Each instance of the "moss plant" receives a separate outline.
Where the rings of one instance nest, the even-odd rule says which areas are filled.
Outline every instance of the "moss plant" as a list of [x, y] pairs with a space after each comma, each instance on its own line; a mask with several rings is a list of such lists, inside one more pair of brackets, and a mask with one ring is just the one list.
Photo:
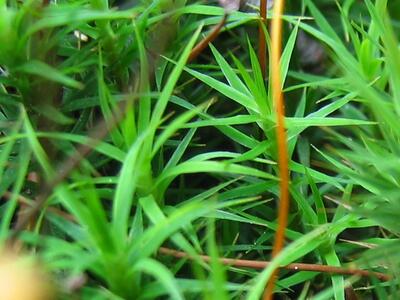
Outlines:
[[[57, 294], [57, 299], [259, 299], [264, 295], [266, 299], [398, 299], [399, 235], [399, 166], [400, 63], [397, 4], [386, 0], [344, 1], [303, 0], [282, 2], [276, 0], [274, 9], [264, 10], [269, 2], [261, 1], [261, 11], [254, 6], [228, 12], [215, 1], [36, 1], [0, 0], [0, 242], [18, 252], [31, 253], [51, 275]], [[223, 0], [225, 7], [238, 5]]]

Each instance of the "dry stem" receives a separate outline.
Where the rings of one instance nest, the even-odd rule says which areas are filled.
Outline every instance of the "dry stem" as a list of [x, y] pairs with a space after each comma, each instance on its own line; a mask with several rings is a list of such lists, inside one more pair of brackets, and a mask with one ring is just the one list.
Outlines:
[[[373, 276], [381, 280], [386, 281], [390, 280], [392, 276], [382, 273], [359, 269], [339, 267], [324, 265], [315, 264], [299, 263], [293, 263], [282, 267], [287, 270], [296, 271], [305, 271], [326, 273], [344, 275], [355, 275], [363, 277], [369, 277]], [[220, 263], [230, 266], [239, 267], [243, 267], [255, 269], [264, 269], [272, 262], [268, 261], [247, 260], [241, 259], [223, 258], [219, 258]], [[171, 256], [178, 258], [185, 258], [193, 260], [194, 258], [190, 255], [184, 252], [171, 249], [163, 247], [159, 249], [159, 254]], [[210, 262], [212, 257], [204, 255], [200, 255], [197, 257], [206, 262]]]

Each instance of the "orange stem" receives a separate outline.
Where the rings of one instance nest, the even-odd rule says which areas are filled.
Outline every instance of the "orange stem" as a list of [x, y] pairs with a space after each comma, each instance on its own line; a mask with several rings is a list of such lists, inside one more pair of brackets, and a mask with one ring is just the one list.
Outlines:
[[224, 13], [224, 15], [220, 22], [214, 27], [210, 33], [193, 48], [189, 56], [188, 61], [189, 62], [193, 61], [209, 44], [215, 40], [225, 23], [227, 18], [227, 13]]
[[[271, 37], [272, 90], [277, 119], [276, 133], [277, 137], [278, 153], [278, 159], [280, 179], [280, 195], [278, 215], [278, 227], [275, 235], [275, 239], [272, 252], [272, 258], [276, 257], [282, 249], [284, 245], [284, 240], [287, 223], [289, 208], [289, 176], [288, 161], [287, 138], [285, 128], [285, 112], [280, 69], [280, 63], [282, 48], [282, 21], [281, 17], [283, 13], [284, 4], [284, 0], [275, 0], [271, 29], [272, 30]], [[273, 299], [273, 292], [277, 278], [278, 271], [276, 268], [267, 284], [263, 299], [268, 300]]]
[[259, 34], [259, 38], [258, 57], [260, 66], [263, 77], [264, 79], [266, 75], [266, 40], [263, 28], [263, 23], [266, 27], [267, 19], [267, 0], [261, 0], [259, 8], [260, 8], [260, 15]]
[[[293, 263], [285, 266], [283, 268], [288, 270], [297, 271], [301, 271], [320, 272], [333, 274], [348, 275], [356, 275], [360, 276], [367, 277], [373, 276], [381, 280], [388, 281], [392, 277], [386, 274], [377, 272], [373, 272], [366, 270], [356, 269], [352, 269], [341, 267], [323, 265], [302, 263]], [[249, 260], [226, 258], [219, 258], [220, 263], [230, 266], [241, 267], [245, 267], [255, 269], [264, 269], [272, 262], [268, 261], [261, 261]], [[163, 247], [160, 247], [159, 252], [161, 254], [171, 256], [178, 258], [194, 259], [192, 256], [184, 252], [171, 249]], [[204, 255], [197, 256], [204, 262], [211, 262], [211, 257]]]

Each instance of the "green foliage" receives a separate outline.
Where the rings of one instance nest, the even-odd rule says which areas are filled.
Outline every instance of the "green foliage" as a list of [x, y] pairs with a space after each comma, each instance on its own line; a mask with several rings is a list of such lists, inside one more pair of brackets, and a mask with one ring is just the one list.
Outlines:
[[[281, 67], [286, 102], [289, 154], [291, 208], [285, 249], [262, 271], [222, 264], [219, 257], [269, 260], [276, 227], [278, 184], [275, 113], [269, 79], [263, 80], [256, 52], [254, 28], [258, 23], [255, 11], [232, 12], [220, 36], [194, 63], [187, 63], [190, 52], [205, 32], [220, 21], [224, 10], [212, 3], [177, 1], [60, 1], [54, 2], [0, 0], [0, 195], [0, 241], [6, 243], [23, 217], [22, 210], [34, 207], [46, 188], [51, 190], [37, 216], [17, 237], [54, 275], [60, 298], [101, 299], [259, 299], [274, 268], [297, 262], [353, 267], [391, 273], [391, 281], [381, 282], [375, 278], [359, 278], [315, 272], [281, 270], [276, 291], [292, 299], [345, 299], [345, 288], [354, 290], [362, 298], [394, 299], [398, 296], [400, 179], [400, 59], [398, 21], [389, 1], [338, 1], [306, 0], [288, 4]], [[190, 257], [173, 258], [158, 252], [161, 245], [186, 252]], [[85, 274], [88, 280], [76, 290], [63, 288], [70, 279]], [[80, 164], [52, 187], [50, 183], [68, 168], [68, 164], [77, 158]], [[305, 64], [304, 54], [317, 57], [311, 67]], [[85, 157], [77, 154], [86, 144], [91, 149]], [[300, 43], [310, 43], [306, 48], [315, 49], [306, 54]], [[199, 255], [210, 255], [210, 263], [205, 263]], [[268, 47], [271, 40], [265, 30]]]

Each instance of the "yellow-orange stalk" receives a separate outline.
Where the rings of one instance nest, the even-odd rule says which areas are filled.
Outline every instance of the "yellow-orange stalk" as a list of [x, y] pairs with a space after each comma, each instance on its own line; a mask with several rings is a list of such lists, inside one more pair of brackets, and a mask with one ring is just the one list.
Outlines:
[[[271, 71], [272, 89], [277, 121], [276, 131], [278, 150], [278, 158], [280, 182], [280, 194], [278, 214], [278, 226], [275, 237], [272, 253], [273, 258], [280, 252], [284, 245], [285, 232], [287, 224], [289, 205], [289, 191], [288, 193], [289, 183], [288, 156], [287, 145], [287, 137], [285, 129], [285, 111], [280, 68], [280, 61], [282, 49], [282, 17], [284, 6], [284, 0], [276, 0], [274, 4], [273, 15], [271, 26]], [[268, 300], [272, 299], [278, 270], [275, 270], [267, 284], [263, 299]]]
[[264, 79], [266, 75], [266, 40], [263, 28], [263, 24], [266, 25], [267, 23], [267, 0], [261, 0], [259, 8], [260, 8], [260, 15], [259, 34], [258, 57], [261, 70], [263, 77]]

